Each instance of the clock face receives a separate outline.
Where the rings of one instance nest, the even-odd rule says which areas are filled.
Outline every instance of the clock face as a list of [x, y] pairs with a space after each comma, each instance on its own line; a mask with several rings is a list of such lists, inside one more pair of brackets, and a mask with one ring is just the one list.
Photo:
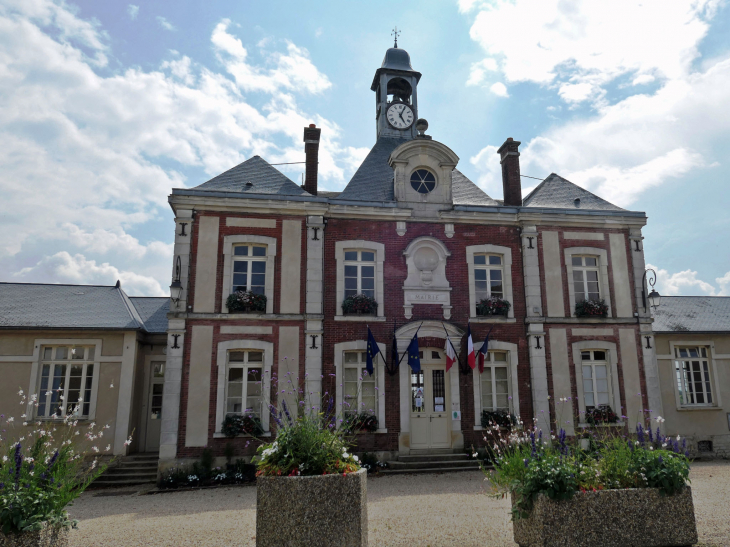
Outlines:
[[387, 110], [387, 118], [389, 123], [396, 129], [406, 129], [412, 125], [414, 121], [414, 115], [410, 106], [403, 103], [394, 103], [389, 106]]

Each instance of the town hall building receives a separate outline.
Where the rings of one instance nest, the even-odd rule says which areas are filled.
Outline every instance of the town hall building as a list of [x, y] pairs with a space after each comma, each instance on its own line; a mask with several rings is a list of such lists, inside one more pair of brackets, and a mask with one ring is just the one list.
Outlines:
[[[231, 440], [222, 431], [226, 417], [253, 416], [266, 438], [275, 436], [275, 420], [269, 408], [286, 402], [292, 412], [320, 409], [370, 424], [355, 435], [357, 452], [377, 452], [379, 459], [395, 462], [407, 456], [455, 452], [484, 445], [483, 417], [510, 416], [548, 431], [563, 427], [570, 436], [581, 432], [598, 410], [614, 413], [613, 425], [633, 430], [649, 409], [653, 416], [667, 416], [666, 433], [688, 435], [694, 449], [703, 446], [716, 454], [730, 454], [730, 435], [723, 424], [730, 393], [730, 299], [705, 302], [664, 298], [655, 341], [651, 303], [647, 289], [642, 231], [647, 221], [646, 213], [622, 209], [553, 173], [525, 196], [521, 186], [519, 141], [508, 137], [497, 151], [502, 166], [503, 200], [491, 198], [460, 171], [458, 152], [432, 138], [418, 103], [419, 72], [413, 69], [408, 52], [398, 46], [388, 49], [372, 80], [376, 122], [373, 147], [341, 193], [318, 190], [318, 163], [321, 129], [313, 125], [303, 128], [306, 175], [301, 187], [258, 155], [193, 188], [173, 188], [168, 200], [176, 218], [170, 299], [129, 298], [121, 288], [0, 283], [0, 373], [0, 411], [15, 403], [17, 385], [31, 393], [43, 392], [43, 407], [28, 407], [29, 416], [51, 420], [60, 400], [81, 399], [79, 419], [112, 422], [113, 453], [159, 453], [159, 469], [200, 457], [206, 446], [222, 459], [230, 442], [237, 457], [252, 457], [256, 444], [246, 432]], [[488, 337], [483, 367], [467, 365], [468, 332], [478, 352]], [[371, 375], [367, 373], [368, 328], [380, 349]], [[410, 367], [405, 352], [416, 337], [420, 367]], [[450, 342], [459, 359], [448, 369], [446, 347]]]

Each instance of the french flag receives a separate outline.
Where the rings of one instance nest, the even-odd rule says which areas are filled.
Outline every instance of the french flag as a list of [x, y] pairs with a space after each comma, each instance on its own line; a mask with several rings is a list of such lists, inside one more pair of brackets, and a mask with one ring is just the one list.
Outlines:
[[470, 329], [470, 323], [468, 326], [467, 355], [467, 360], [469, 367], [473, 370], [476, 365], [476, 361], [475, 354], [472, 337]]
[[446, 371], [448, 372], [453, 365], [456, 360], [456, 354], [453, 345], [447, 336], [446, 341], [445, 349], [446, 359]]

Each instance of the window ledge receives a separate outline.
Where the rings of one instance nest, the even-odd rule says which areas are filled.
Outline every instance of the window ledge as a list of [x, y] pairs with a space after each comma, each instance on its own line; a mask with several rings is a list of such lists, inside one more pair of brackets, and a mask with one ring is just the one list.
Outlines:
[[470, 317], [469, 321], [473, 323], [515, 323], [516, 321], [515, 317], [493, 316], [478, 316], [474, 317]]
[[582, 422], [577, 424], [577, 427], [582, 428], [588, 429], [593, 428], [598, 428], [619, 427], [623, 427], [627, 424], [623, 421], [618, 421], [618, 422], [607, 424], [597, 424], [595, 425], [591, 424]]
[[694, 406], [676, 406], [676, 410], [681, 412], [686, 411], [715, 411], [722, 410], [722, 407], [716, 406], [703, 406], [698, 405]]
[[[273, 433], [269, 432], [265, 432], [258, 437], [255, 437], [251, 435], [247, 434], [240, 434], [232, 438], [251, 438], [253, 439], [265, 437], [271, 437]], [[221, 432], [215, 432], [213, 436], [213, 438], [229, 438]]]
[[362, 315], [338, 315], [334, 316], [334, 321], [359, 322], [386, 322], [386, 317], [382, 316]]

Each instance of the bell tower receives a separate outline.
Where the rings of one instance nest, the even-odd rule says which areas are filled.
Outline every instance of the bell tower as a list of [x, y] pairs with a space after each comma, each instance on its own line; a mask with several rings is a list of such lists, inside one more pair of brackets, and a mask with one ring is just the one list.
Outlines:
[[397, 41], [398, 31], [394, 30], [395, 40], [394, 47], [387, 50], [381, 66], [376, 72], [371, 87], [376, 94], [376, 138], [384, 137], [406, 139], [412, 139], [416, 137], [417, 133], [415, 126], [418, 118], [417, 86], [422, 74], [412, 69], [409, 54], [404, 49], [398, 48]]

